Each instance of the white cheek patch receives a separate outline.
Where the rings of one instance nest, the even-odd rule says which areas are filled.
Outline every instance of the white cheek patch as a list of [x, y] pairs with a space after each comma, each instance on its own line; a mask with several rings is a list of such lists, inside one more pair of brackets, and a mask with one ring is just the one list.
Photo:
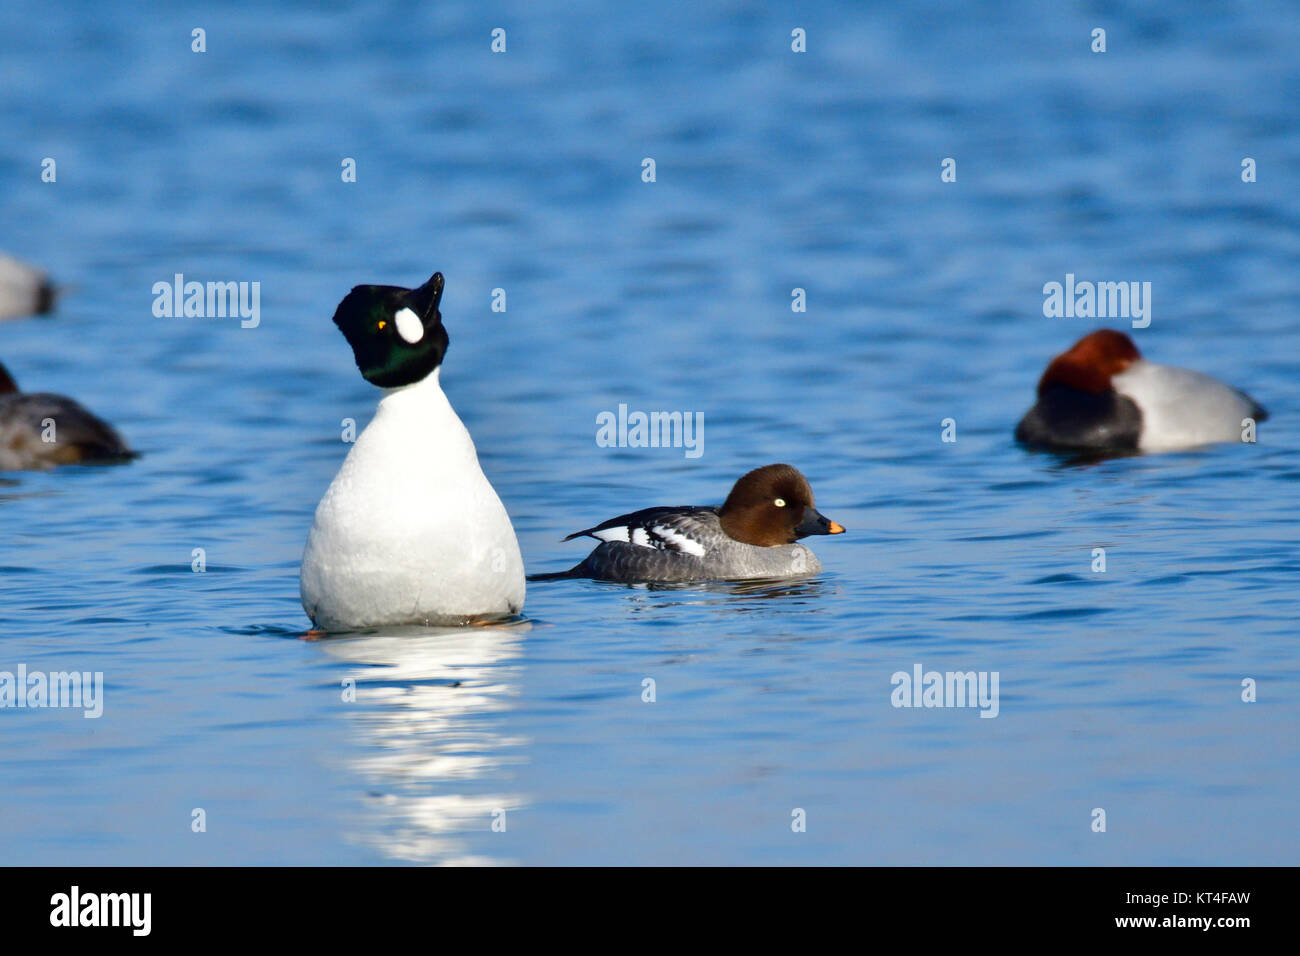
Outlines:
[[395, 321], [397, 330], [402, 339], [409, 344], [419, 343], [424, 335], [424, 327], [418, 316], [409, 308], [403, 308], [395, 314]]

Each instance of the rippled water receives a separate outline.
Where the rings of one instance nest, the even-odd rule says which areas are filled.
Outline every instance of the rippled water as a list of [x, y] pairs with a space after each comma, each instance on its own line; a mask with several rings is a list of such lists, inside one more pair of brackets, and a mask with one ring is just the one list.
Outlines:
[[[72, 287], [55, 318], [0, 326], [0, 357], [25, 388], [71, 394], [116, 424], [144, 456], [128, 466], [0, 475], [0, 669], [103, 671], [105, 713], [0, 710], [0, 861], [11, 863], [1295, 863], [1297, 823], [1296, 504], [1300, 242], [1297, 21], [1288, 4], [1182, 4], [1177, 13], [1113, 3], [851, 11], [817, 3], [792, 15], [753, 4], [412, 6], [243, 13], [173, 5], [142, 18], [87, 3], [18, 3], [0, 9], [1, 249], [42, 264]], [[561, 536], [637, 506], [718, 502], [745, 469], [788, 460], [810, 476], [820, 509], [850, 533], [813, 541], [826, 573], [788, 586], [648, 590], [577, 581], [531, 584], [523, 625], [305, 641], [296, 567], [316, 503], [345, 454], [342, 420], [367, 421], [376, 400], [329, 318], [355, 282], [415, 284], [442, 270], [451, 347], [442, 379], [515, 523], [530, 571], [566, 568], [586, 552]], [[1274, 413], [1256, 444], [1074, 466], [1015, 447], [1009, 435], [1046, 360], [1097, 323], [1042, 317], [1042, 285], [1066, 275], [1153, 283], [1153, 322], [1137, 339], [1153, 360], [1199, 368], [1247, 389]], [[1000, 713], [891, 707], [891, 674], [914, 667], [1000, 673]], [[151, 285], [174, 276], [261, 283], [261, 321], [153, 318]], [[618, 408], [703, 412], [704, 451], [597, 447], [595, 417]], [[1088, 51], [1095, 26], [1108, 29], [1108, 53]], [[939, 182], [942, 158], [957, 159], [957, 183]], [[807, 29], [808, 53], [790, 52], [792, 28]], [[495, 26], [507, 29], [507, 53], [488, 50]], [[207, 53], [190, 51], [192, 28], [207, 29]], [[1243, 678], [1258, 681], [1258, 703], [1241, 702]], [[45, 156], [57, 159], [57, 183], [39, 180]], [[356, 159], [357, 183], [341, 183], [342, 158]], [[1240, 181], [1245, 156], [1257, 160], [1258, 182]], [[806, 289], [807, 313], [791, 313], [793, 288]], [[1091, 832], [1093, 808], [1107, 810], [1107, 833]], [[952, 417], [959, 440], [940, 442], [940, 421]]]

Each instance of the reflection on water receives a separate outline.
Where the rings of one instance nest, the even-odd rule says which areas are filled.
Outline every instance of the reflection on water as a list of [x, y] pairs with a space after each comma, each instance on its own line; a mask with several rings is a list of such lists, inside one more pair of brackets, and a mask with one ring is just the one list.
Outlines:
[[813, 604], [818, 599], [834, 592], [837, 588], [822, 578], [800, 578], [796, 579], [755, 579], [739, 581], [628, 584], [607, 582], [589, 582], [589, 587], [625, 593], [627, 600], [626, 606], [630, 612], [648, 609], [660, 609], [681, 606], [711, 606], [735, 613], [762, 610], [767, 606], [762, 602], [785, 598], [796, 604]]
[[354, 838], [396, 861], [457, 864], [503, 862], [469, 854], [460, 835], [472, 830], [489, 832], [503, 809], [507, 828], [510, 812], [526, 805], [525, 797], [510, 790], [511, 766], [521, 761], [526, 739], [505, 733], [505, 717], [518, 690], [520, 643], [529, 629], [525, 623], [506, 626], [436, 629], [391, 629], [375, 634], [321, 641], [317, 646], [330, 656], [356, 665], [347, 675], [355, 682], [356, 708], [354, 723], [363, 753], [352, 768], [361, 777], [369, 801]]

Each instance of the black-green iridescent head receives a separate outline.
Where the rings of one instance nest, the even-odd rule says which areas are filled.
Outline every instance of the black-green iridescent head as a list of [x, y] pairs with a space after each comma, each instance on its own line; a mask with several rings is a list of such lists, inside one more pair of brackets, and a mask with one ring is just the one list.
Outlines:
[[438, 308], [444, 285], [443, 274], [435, 273], [425, 285], [413, 290], [394, 286], [358, 285], [338, 304], [333, 320], [352, 347], [357, 366], [366, 380], [379, 387], [394, 388], [419, 382], [441, 364], [449, 342]]

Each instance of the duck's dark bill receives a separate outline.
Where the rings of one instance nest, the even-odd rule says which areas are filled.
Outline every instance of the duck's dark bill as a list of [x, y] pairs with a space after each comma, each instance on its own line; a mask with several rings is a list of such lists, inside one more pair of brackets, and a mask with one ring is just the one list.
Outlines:
[[810, 535], [833, 534], [843, 533], [845, 529], [836, 522], [832, 521], [812, 508], [806, 508], [802, 522], [795, 529], [796, 537], [802, 537]]

